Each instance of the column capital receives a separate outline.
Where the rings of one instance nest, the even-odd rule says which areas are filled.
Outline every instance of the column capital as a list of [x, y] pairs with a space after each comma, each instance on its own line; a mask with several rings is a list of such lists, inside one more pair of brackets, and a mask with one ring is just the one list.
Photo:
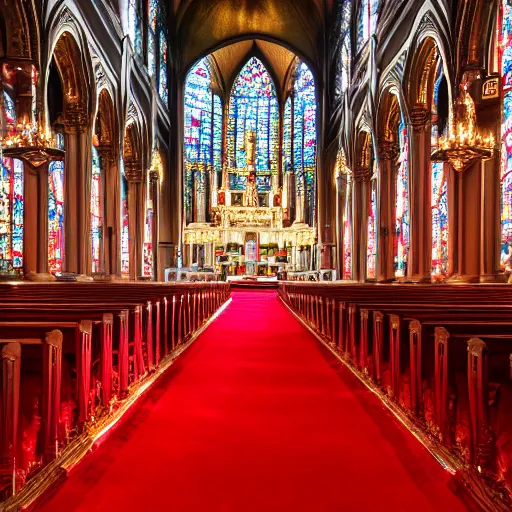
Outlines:
[[425, 130], [430, 120], [431, 115], [424, 104], [416, 104], [411, 108], [410, 113], [411, 123], [414, 130], [421, 132]]
[[152, 184], [158, 183], [159, 179], [160, 176], [158, 171], [156, 170], [150, 170], [149, 173], [149, 179]]
[[393, 141], [387, 141], [383, 140], [378, 142], [378, 146], [379, 156], [380, 159], [386, 161], [393, 161], [398, 157], [399, 151], [398, 143]]
[[358, 162], [355, 167], [354, 171], [353, 176], [354, 181], [359, 182], [369, 182], [371, 178], [373, 173], [373, 169], [368, 165], [361, 163], [363, 162]]
[[80, 133], [86, 130], [87, 124], [87, 109], [85, 105], [81, 103], [74, 103], [68, 105], [66, 109], [64, 124], [65, 128], [65, 132], [69, 134], [76, 133]]
[[138, 162], [125, 162], [125, 175], [128, 182], [135, 183], [142, 183], [142, 170]]

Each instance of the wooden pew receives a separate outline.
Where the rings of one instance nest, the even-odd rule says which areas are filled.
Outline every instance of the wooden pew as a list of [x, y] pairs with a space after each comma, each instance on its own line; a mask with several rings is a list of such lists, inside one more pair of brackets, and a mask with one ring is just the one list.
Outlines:
[[[401, 419], [424, 432], [424, 439], [437, 438], [434, 448], [444, 460], [451, 460], [471, 485], [481, 504], [499, 503], [497, 510], [505, 510], [512, 505], [512, 415], [506, 411], [512, 411], [512, 287], [505, 285], [450, 286], [446, 285], [361, 285], [334, 283], [280, 283], [280, 296], [326, 344], [391, 406], [401, 411]], [[489, 357], [494, 362], [489, 371]]]

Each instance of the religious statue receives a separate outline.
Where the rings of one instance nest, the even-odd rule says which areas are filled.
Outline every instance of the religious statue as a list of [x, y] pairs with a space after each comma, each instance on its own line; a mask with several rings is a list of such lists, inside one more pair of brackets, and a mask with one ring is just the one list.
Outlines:
[[244, 198], [244, 206], [253, 207], [258, 207], [258, 197], [256, 183], [255, 158], [256, 148], [256, 133], [252, 131], [248, 133], [246, 145], [247, 164], [248, 176]]

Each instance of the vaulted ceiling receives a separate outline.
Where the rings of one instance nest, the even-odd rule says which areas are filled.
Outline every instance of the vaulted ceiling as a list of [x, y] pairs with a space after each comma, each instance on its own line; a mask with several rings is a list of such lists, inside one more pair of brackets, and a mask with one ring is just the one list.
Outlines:
[[259, 39], [242, 41], [228, 45], [212, 53], [211, 58], [214, 62], [219, 73], [219, 88], [228, 92], [238, 73], [251, 56], [255, 56], [261, 59], [274, 80], [277, 89], [279, 93], [283, 93], [285, 88], [290, 69], [295, 60], [296, 55], [283, 46]]
[[[322, 57], [322, 35], [324, 27], [324, 12], [330, 8], [333, 0], [174, 0], [173, 6], [176, 14], [178, 43], [181, 47], [179, 67], [184, 71], [200, 58], [230, 43], [248, 40], [272, 41], [287, 48], [305, 60], [311, 66], [319, 68]], [[289, 58], [282, 53], [272, 59], [276, 66], [276, 72]], [[270, 47], [266, 48], [258, 42], [261, 51], [271, 53]], [[243, 53], [243, 47], [227, 50], [230, 52]]]

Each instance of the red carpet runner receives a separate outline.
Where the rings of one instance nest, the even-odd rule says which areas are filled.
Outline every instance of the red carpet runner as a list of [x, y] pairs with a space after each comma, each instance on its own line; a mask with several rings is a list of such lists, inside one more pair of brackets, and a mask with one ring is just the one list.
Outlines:
[[223, 314], [173, 367], [131, 419], [74, 470], [58, 492], [42, 509], [46, 511], [199, 511], [203, 512], [294, 511], [465, 511], [463, 503], [451, 490], [450, 477], [406, 430], [397, 423], [387, 410], [298, 323], [280, 302], [275, 291], [246, 291], [233, 293], [234, 301]]

